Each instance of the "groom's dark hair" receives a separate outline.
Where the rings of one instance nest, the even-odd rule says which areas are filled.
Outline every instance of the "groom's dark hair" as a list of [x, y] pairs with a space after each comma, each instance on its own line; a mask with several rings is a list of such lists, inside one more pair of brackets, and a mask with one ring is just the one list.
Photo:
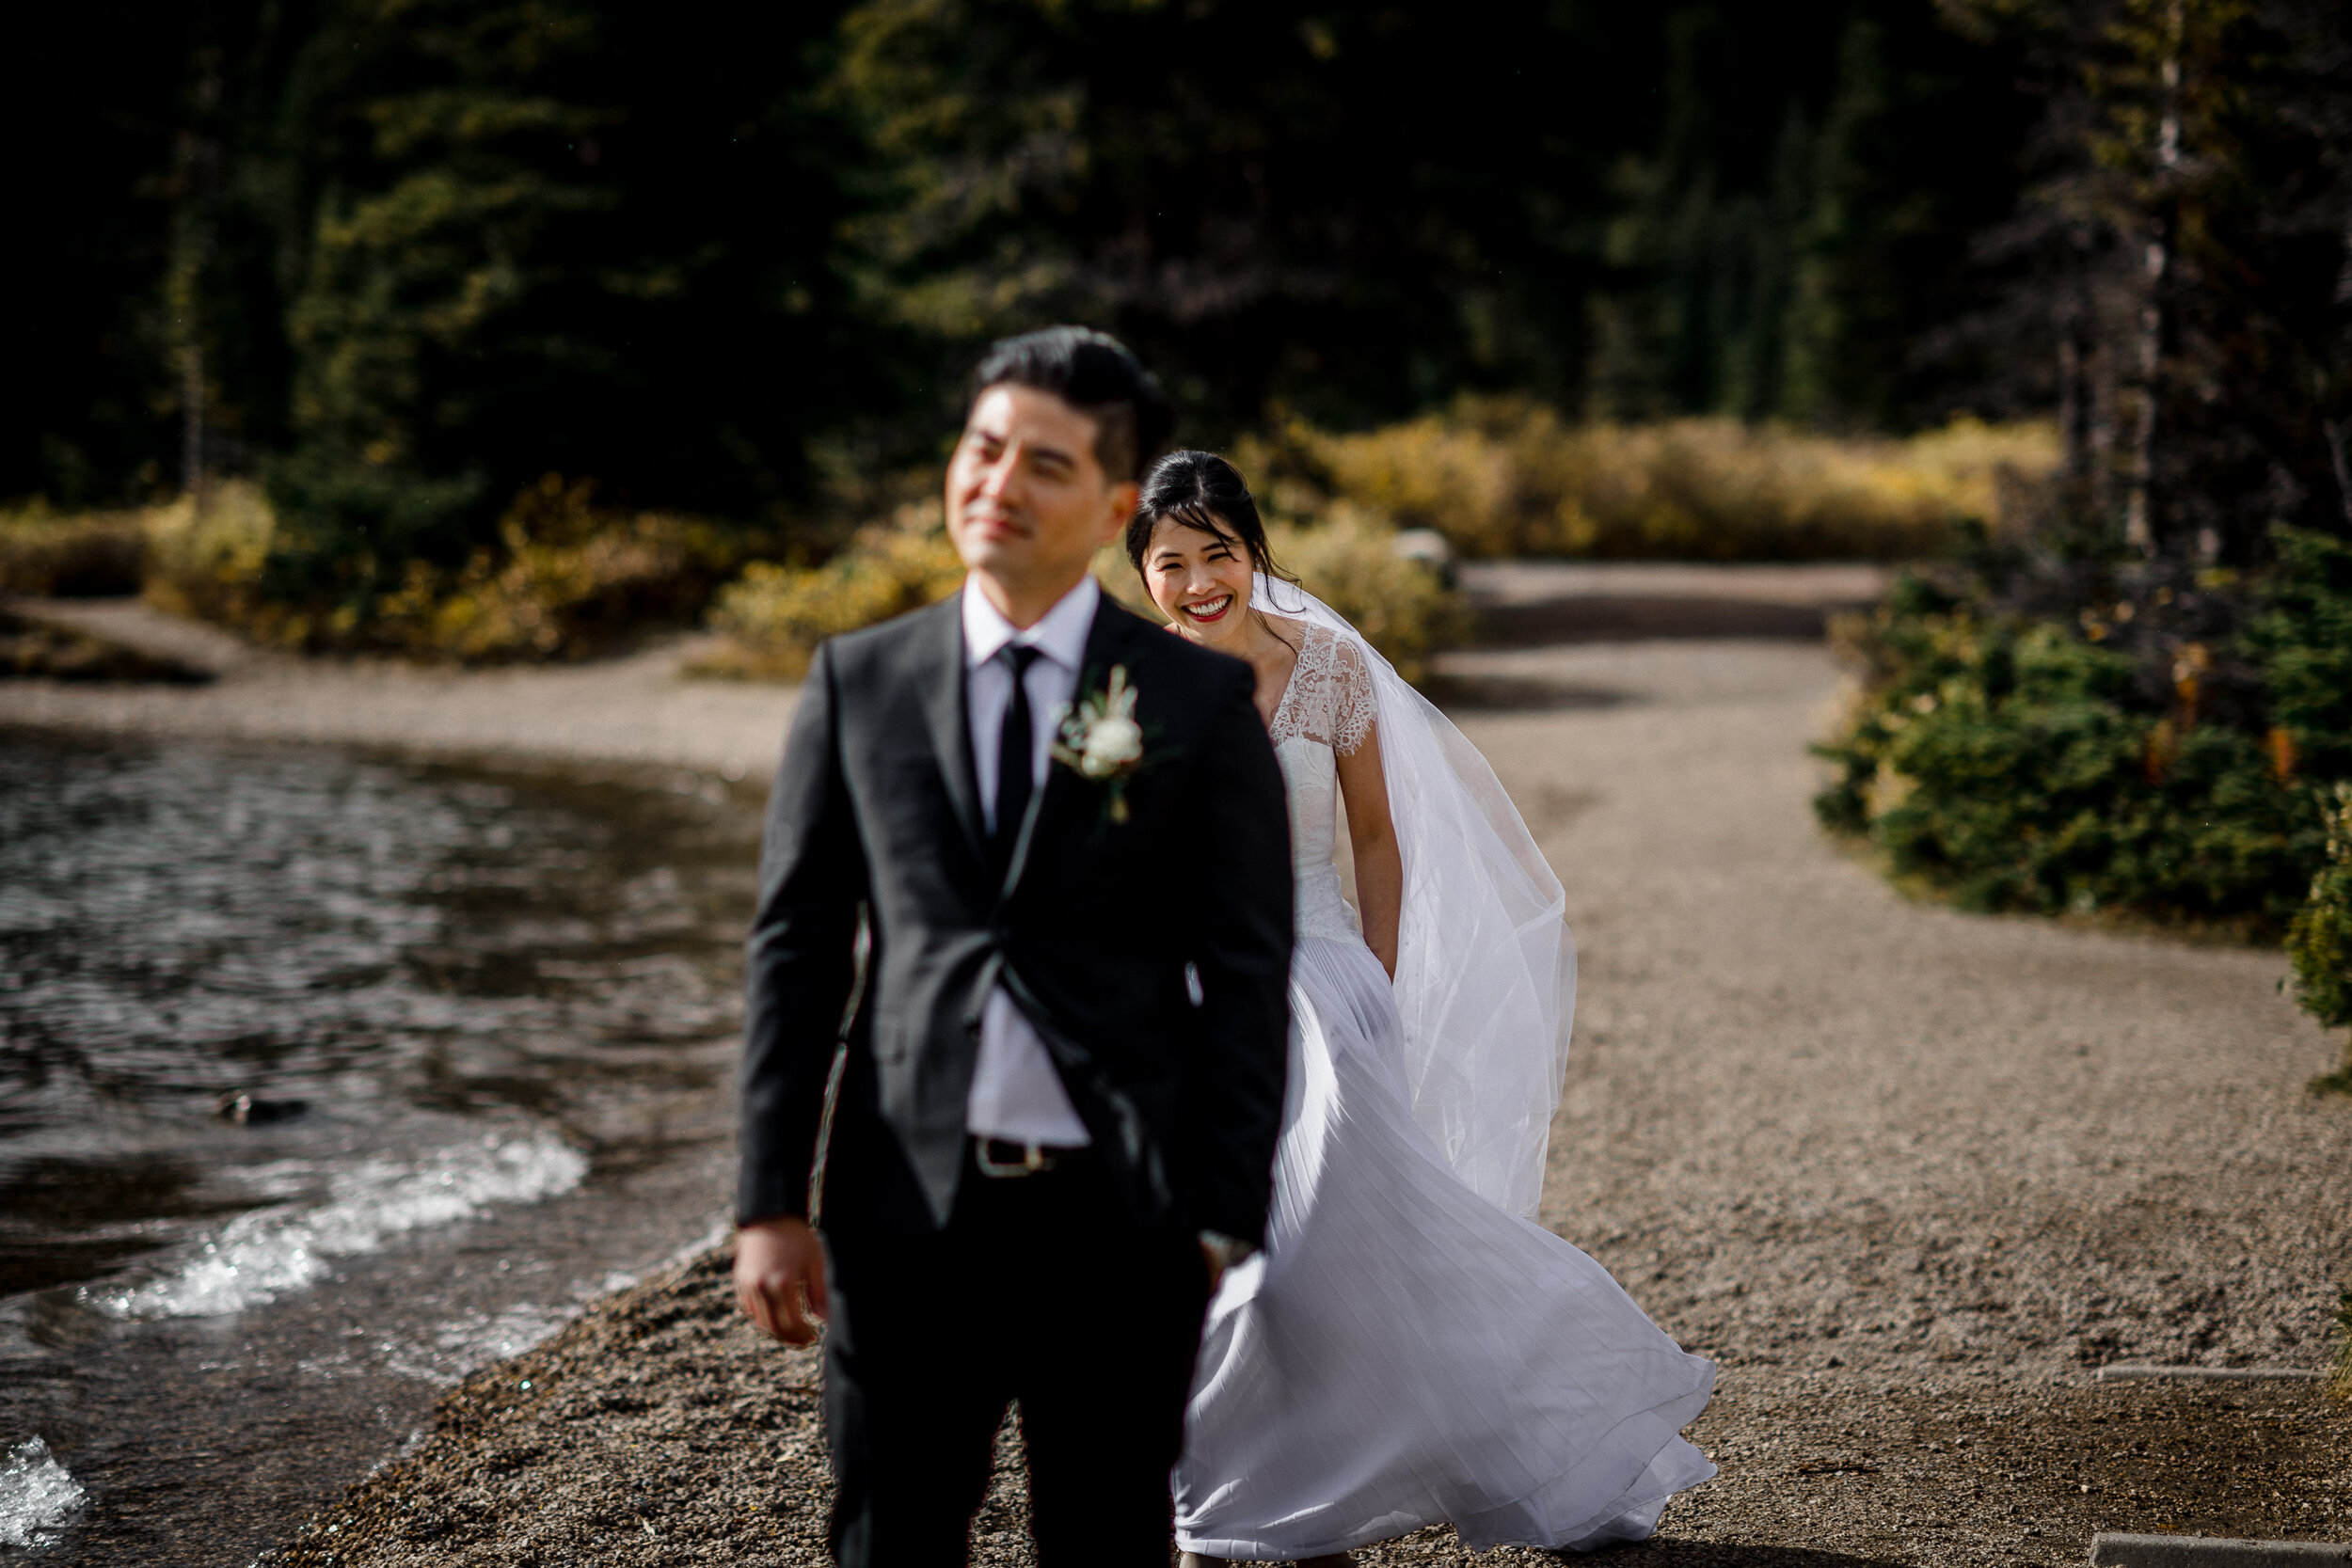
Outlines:
[[993, 344], [975, 372], [972, 402], [992, 387], [1010, 384], [1050, 392], [1096, 423], [1094, 452], [1103, 470], [1114, 481], [1141, 481], [1145, 466], [1158, 452], [1172, 432], [1175, 411], [1158, 383], [1125, 346], [1108, 335], [1087, 327], [1061, 325], [1003, 339]]

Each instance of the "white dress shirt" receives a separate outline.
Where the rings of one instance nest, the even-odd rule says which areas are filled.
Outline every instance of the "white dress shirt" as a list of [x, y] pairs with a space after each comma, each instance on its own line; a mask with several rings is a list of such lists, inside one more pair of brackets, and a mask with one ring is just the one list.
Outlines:
[[[1011, 697], [1011, 664], [998, 656], [1009, 643], [1019, 643], [1039, 650], [1025, 677], [1031, 717], [1033, 778], [1040, 794], [1046, 783], [1051, 745], [1062, 709], [1071, 702], [1100, 597], [1100, 588], [1090, 573], [1025, 631], [1008, 623], [968, 577], [961, 596], [968, 727], [983, 816], [991, 833], [994, 828], [1001, 730]], [[967, 1101], [966, 1128], [973, 1135], [1059, 1147], [1086, 1146], [1091, 1142], [1035, 1029], [1000, 985], [991, 992], [982, 1011], [977, 1065]]]

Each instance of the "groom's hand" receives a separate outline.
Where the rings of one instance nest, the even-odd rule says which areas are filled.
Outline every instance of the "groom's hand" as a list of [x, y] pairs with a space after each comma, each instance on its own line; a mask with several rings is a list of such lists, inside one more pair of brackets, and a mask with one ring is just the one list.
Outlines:
[[1204, 1229], [1198, 1233], [1198, 1239], [1207, 1270], [1209, 1290], [1213, 1295], [1219, 1287], [1226, 1273], [1253, 1254], [1258, 1249], [1252, 1244], [1216, 1231]]
[[795, 1218], [777, 1218], [750, 1223], [738, 1229], [734, 1274], [738, 1300], [746, 1313], [762, 1331], [789, 1345], [803, 1346], [815, 1342], [818, 1330], [811, 1319], [823, 1320], [829, 1315], [824, 1253], [817, 1232], [804, 1221]]

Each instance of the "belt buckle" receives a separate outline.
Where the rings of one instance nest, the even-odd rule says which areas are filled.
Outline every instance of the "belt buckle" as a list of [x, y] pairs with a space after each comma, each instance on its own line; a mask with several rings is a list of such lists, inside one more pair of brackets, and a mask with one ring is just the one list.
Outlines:
[[973, 1140], [977, 1166], [983, 1176], [998, 1180], [1022, 1178], [1051, 1169], [1055, 1163], [1041, 1145], [1032, 1141], [1021, 1143], [1022, 1157], [1018, 1162], [999, 1161], [990, 1154], [992, 1144], [1011, 1144], [1012, 1140], [982, 1137]]

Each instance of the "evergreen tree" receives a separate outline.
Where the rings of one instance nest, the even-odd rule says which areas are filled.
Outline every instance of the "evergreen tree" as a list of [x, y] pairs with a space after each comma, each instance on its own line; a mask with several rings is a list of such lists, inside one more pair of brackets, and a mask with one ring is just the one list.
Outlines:
[[[1918, 4], [1827, 0], [1766, 11], [1700, 3], [1650, 11], [1578, 4], [1338, 11], [1295, 4], [1046, 4], [1041, 0], [873, 0], [849, 13], [835, 93], [874, 149], [872, 211], [855, 230], [874, 309], [959, 354], [989, 333], [1064, 316], [1109, 322], [1168, 367], [1215, 428], [1250, 420], [1271, 401], [1341, 421], [1396, 414], [1470, 387], [1510, 387], [1613, 416], [1703, 410], [1876, 425], [1935, 413], [1953, 372], [1907, 358], [1909, 345], [1967, 305], [1968, 238], [2013, 198], [2013, 146], [2028, 117], [2001, 53], [1968, 43]], [[1947, 134], [1963, 112], [1974, 135]]]
[[989, 334], [1064, 318], [1110, 325], [1161, 369], [1210, 433], [1252, 420], [1276, 400], [1327, 420], [1365, 419], [1438, 399], [1465, 385], [1512, 385], [1571, 397], [1581, 378], [1583, 300], [1596, 278], [1604, 182], [1626, 127], [1646, 124], [1651, 25], [1622, 8], [1491, 5], [1345, 9], [1280, 0], [1202, 0], [1183, 7], [1112, 0], [872, 0], [849, 13], [833, 95], [871, 150], [867, 214], [850, 230], [870, 309], [930, 345], [943, 372]]
[[1982, 304], [1970, 249], [1975, 235], [2006, 214], [2015, 196], [2014, 158], [2033, 107], [2012, 86], [2014, 56], [1998, 40], [1963, 38], [1921, 5], [1821, 3], [1762, 9], [1705, 4], [1677, 6], [1665, 15], [1664, 120], [1654, 145], [1628, 154], [1617, 177], [1622, 207], [1608, 238], [1616, 278], [1594, 302], [1597, 336], [1590, 367], [1592, 412], [1626, 419], [1698, 411], [1867, 428], [1945, 417], [1975, 390], [1977, 369], [1942, 327]]
[[290, 455], [272, 469], [272, 490], [293, 530], [280, 593], [367, 600], [412, 556], [449, 565], [491, 537], [489, 526], [520, 488], [550, 471], [599, 482], [605, 500], [759, 517], [801, 483], [805, 435], [842, 402], [846, 373], [824, 313], [834, 199], [796, 92], [800, 55], [827, 19], [812, 8], [738, 14], [596, 0], [332, 0], [290, 77], [287, 121], [302, 131], [310, 198], [302, 281], [287, 317], [295, 363]]
[[88, 5], [32, 8], [11, 28], [12, 87], [1, 108], [10, 147], [9, 206], [19, 221], [5, 259], [7, 377], [0, 384], [0, 499], [39, 494], [66, 506], [144, 501], [179, 486], [190, 348], [214, 351], [194, 385], [214, 385], [215, 423], [234, 421], [241, 400], [218, 395], [222, 374], [235, 376], [243, 318], [221, 307], [217, 259], [236, 238], [218, 233], [229, 165], [227, 132], [237, 111], [256, 7], [224, 0], [163, 8], [93, 0]]
[[2137, 578], [2145, 593], [2174, 596], [2183, 572], [2201, 565], [2261, 563], [2275, 522], [2341, 530], [2352, 524], [2352, 480], [2339, 458], [2352, 412], [2352, 40], [2342, 8], [2307, 0], [1985, 0], [1967, 8], [1972, 22], [2026, 41], [2049, 106], [2034, 142], [2037, 171], [2020, 213], [1990, 247], [2016, 270], [2006, 302], [1984, 325], [2005, 351], [2019, 402], [2056, 407], [2067, 444], [2072, 513], [2090, 547], [2105, 540], [2153, 564]]

